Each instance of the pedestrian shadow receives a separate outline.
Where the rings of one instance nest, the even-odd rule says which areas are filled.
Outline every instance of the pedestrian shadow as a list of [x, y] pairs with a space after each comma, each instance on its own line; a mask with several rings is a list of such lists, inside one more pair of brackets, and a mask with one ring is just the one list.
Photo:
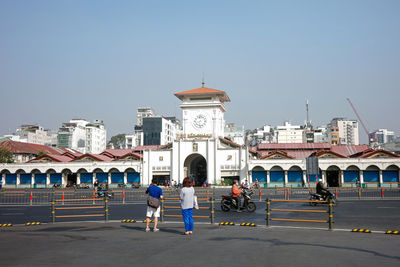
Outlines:
[[[129, 230], [133, 230], [142, 232], [145, 231], [145, 225], [141, 226], [127, 225], [121, 225], [121, 227], [126, 229]], [[158, 229], [160, 229], [160, 232], [163, 232], [175, 234], [182, 234], [183, 232], [183, 230], [181, 230], [170, 228], [165, 228], [163, 227]]]

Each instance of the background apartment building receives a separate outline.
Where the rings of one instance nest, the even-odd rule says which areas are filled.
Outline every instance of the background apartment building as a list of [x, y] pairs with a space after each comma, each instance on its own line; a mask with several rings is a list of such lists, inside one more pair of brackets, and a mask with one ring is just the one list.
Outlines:
[[244, 145], [244, 126], [237, 126], [233, 123], [229, 123], [225, 125], [224, 130], [224, 136], [228, 138], [237, 144], [242, 145]]
[[99, 153], [103, 152], [106, 148], [106, 129], [103, 121], [96, 120], [92, 123], [83, 119], [73, 119], [66, 123], [63, 123], [58, 132], [58, 146], [66, 148], [74, 149], [82, 153]]
[[306, 141], [305, 129], [301, 126], [295, 125], [291, 125], [289, 121], [285, 121], [283, 126], [277, 126], [274, 132], [275, 140], [276, 138], [276, 143], [305, 143]]
[[328, 126], [329, 131], [330, 143], [333, 145], [359, 145], [359, 139], [358, 120], [348, 120], [345, 118], [334, 118]]

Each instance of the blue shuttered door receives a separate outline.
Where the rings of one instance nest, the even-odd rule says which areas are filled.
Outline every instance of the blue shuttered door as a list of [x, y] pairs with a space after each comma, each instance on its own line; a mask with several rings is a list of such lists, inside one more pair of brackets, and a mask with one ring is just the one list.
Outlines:
[[35, 174], [35, 183], [38, 184], [46, 184], [46, 179], [47, 175], [45, 174]]
[[364, 182], [379, 182], [379, 171], [364, 171], [363, 176], [364, 174]]
[[6, 174], [6, 179], [5, 177], [6, 183], [7, 184], [16, 184], [17, 176], [17, 174]]
[[20, 183], [23, 184], [31, 184], [32, 182], [32, 174], [21, 174], [20, 177]]
[[255, 182], [256, 180], [256, 179], [260, 182], [266, 182], [267, 180], [267, 172], [265, 171], [252, 171], [252, 182]]
[[359, 180], [359, 171], [344, 171], [344, 182], [355, 182]]
[[127, 182], [130, 183], [140, 183], [140, 173], [136, 172], [134, 173], [127, 173]]
[[399, 175], [398, 171], [382, 171], [383, 181], [384, 182], [399, 182]]
[[97, 173], [96, 176], [97, 180], [98, 178], [99, 183], [103, 183], [108, 182], [108, 173]]
[[124, 173], [112, 173], [111, 176], [111, 183], [123, 183], [124, 181]]
[[56, 184], [54, 183], [60, 183], [61, 185], [62, 179], [62, 174], [60, 173], [54, 173], [50, 174], [50, 183]]
[[302, 175], [303, 177], [303, 175], [302, 171], [288, 171], [288, 182], [302, 182], [303, 180]]
[[81, 176], [80, 180], [81, 178], [81, 183], [93, 183], [93, 173], [81, 173], [80, 178]]
[[270, 182], [284, 182], [284, 171], [270, 171]]

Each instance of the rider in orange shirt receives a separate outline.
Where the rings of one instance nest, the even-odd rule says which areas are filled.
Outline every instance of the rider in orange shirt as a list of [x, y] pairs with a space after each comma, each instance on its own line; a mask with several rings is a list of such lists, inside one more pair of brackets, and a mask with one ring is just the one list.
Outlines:
[[238, 180], [234, 180], [232, 187], [232, 198], [236, 200], [237, 206], [237, 212], [240, 212], [240, 195], [241, 195], [243, 191], [238, 188]]

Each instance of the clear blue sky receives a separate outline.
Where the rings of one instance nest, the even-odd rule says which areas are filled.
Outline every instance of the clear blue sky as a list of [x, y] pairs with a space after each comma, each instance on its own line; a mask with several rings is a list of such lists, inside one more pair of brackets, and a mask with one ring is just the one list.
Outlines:
[[[284, 120], [291, 120], [292, 124], [302, 124], [306, 118], [305, 99], [310, 100], [310, 116], [315, 126], [327, 123], [334, 117], [356, 118], [345, 97], [351, 99], [369, 130], [386, 127], [400, 135], [400, 123], [398, 117], [400, 113], [400, 1], [381, 0], [343, 1], [183, 1], [32, 1], [0, 0], [0, 135], [11, 133], [22, 124], [36, 123], [55, 130], [71, 118], [104, 119], [109, 132], [108, 138], [118, 133], [131, 133], [136, 122], [136, 109], [140, 106], [153, 106], [159, 115], [181, 117], [178, 100], [172, 93], [200, 87], [203, 72], [207, 87], [226, 91], [232, 102], [227, 104], [226, 120], [252, 129], [266, 124], [281, 125]], [[360, 127], [360, 139], [365, 143], [367, 139]]]

